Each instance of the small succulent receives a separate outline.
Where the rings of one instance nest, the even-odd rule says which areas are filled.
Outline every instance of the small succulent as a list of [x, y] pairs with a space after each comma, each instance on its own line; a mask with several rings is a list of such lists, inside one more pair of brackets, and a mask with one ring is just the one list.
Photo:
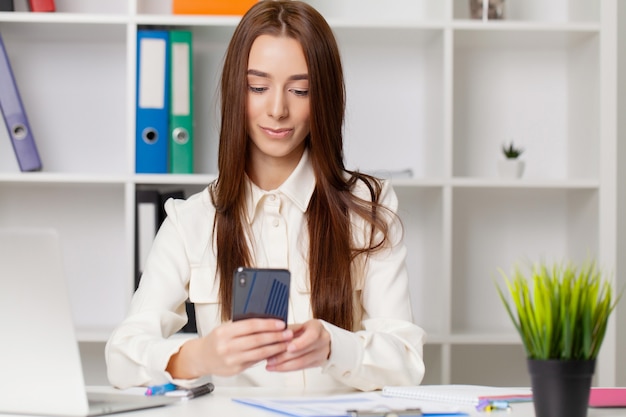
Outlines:
[[524, 149], [519, 147], [515, 147], [512, 141], [508, 146], [506, 144], [502, 146], [502, 149], [503, 153], [507, 159], [515, 159], [517, 158], [523, 153]]

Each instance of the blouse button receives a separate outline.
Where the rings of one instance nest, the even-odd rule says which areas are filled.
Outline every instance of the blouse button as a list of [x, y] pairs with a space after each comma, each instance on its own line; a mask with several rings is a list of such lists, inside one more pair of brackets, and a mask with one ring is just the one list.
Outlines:
[[278, 227], [279, 225], [279, 220], [277, 219], [273, 219], [272, 223], [273, 227]]

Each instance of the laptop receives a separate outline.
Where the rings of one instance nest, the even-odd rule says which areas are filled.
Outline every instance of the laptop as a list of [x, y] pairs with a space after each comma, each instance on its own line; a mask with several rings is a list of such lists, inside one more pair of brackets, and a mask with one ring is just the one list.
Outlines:
[[64, 274], [59, 234], [52, 230], [28, 229], [0, 229], [0, 413], [70, 416], [83, 416], [100, 415], [161, 406], [181, 400], [166, 396], [149, 396], [108, 393], [88, 393], [85, 385], [81, 360], [72, 319], [67, 284]]

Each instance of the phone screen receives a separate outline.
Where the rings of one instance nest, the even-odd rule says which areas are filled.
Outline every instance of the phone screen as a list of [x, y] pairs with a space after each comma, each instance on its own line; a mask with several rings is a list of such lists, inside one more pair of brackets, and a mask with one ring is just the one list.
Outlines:
[[290, 272], [285, 269], [241, 268], [235, 269], [233, 283], [233, 311], [232, 317], [234, 321], [250, 318], [275, 318], [280, 319], [287, 323], [290, 280]]

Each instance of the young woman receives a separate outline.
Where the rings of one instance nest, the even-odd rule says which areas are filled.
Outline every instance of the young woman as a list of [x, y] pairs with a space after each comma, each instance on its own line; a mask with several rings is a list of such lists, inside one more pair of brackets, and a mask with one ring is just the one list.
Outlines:
[[[145, 270], [125, 321], [113, 332], [105, 349], [110, 383], [119, 387], [175, 382], [180, 385], [192, 385], [211, 378], [216, 385], [264, 386], [347, 387], [370, 391], [386, 385], [419, 384], [425, 371], [422, 356], [424, 332], [412, 322], [401, 224], [395, 213], [398, 201], [389, 183], [344, 168], [342, 143], [345, 97], [341, 60], [333, 33], [320, 14], [303, 2], [266, 0], [255, 4], [237, 26], [226, 54], [221, 82], [221, 129], [219, 149], [219, 178], [206, 189], [186, 200], [170, 200], [166, 204], [167, 217], [155, 239]], [[233, 272], [239, 266], [290, 269], [292, 277], [287, 330], [280, 320], [264, 319], [230, 320]], [[185, 299], [195, 302], [198, 338], [170, 337], [186, 323]]]

